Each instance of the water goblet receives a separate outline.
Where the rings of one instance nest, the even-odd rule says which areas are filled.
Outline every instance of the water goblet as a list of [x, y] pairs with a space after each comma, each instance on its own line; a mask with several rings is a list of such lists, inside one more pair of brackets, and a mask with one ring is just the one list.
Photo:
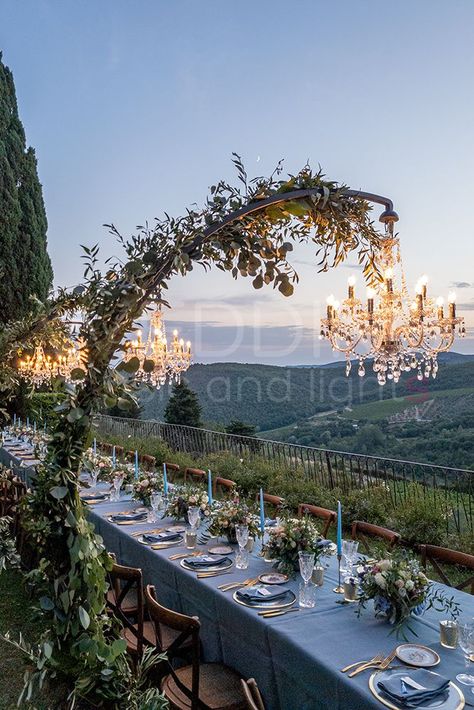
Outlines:
[[474, 652], [474, 621], [466, 621], [458, 624], [458, 642], [461, 649], [463, 651], [465, 663], [465, 672], [457, 675], [456, 678], [460, 683], [471, 686], [474, 685], [474, 674], [469, 673], [467, 672], [471, 663], [470, 657]]
[[114, 500], [119, 500], [120, 498], [120, 492], [124, 479], [124, 475], [122, 474], [118, 474], [114, 476], [113, 481], [113, 485], [115, 492]]
[[198, 528], [200, 521], [200, 508], [196, 506], [189, 506], [187, 514], [189, 523], [192, 528]]
[[94, 466], [90, 472], [90, 473], [92, 488], [96, 488], [98, 480], [99, 473], [99, 469], [95, 467]]
[[341, 574], [349, 576], [352, 576], [353, 568], [358, 550], [359, 542], [351, 540], [343, 540], [342, 545], [342, 555]]
[[300, 590], [300, 594], [299, 603], [300, 607], [307, 608], [314, 607], [315, 603], [314, 594], [314, 588], [313, 584], [310, 591], [309, 583], [312, 577], [315, 559], [315, 553], [304, 551], [298, 551], [300, 573], [305, 585]]
[[237, 541], [239, 546], [239, 550], [238, 554], [236, 558], [236, 569], [247, 569], [249, 564], [248, 555], [248, 551], [245, 549], [249, 539], [249, 530], [247, 525], [243, 524], [239, 524], [235, 526], [236, 534]]
[[162, 494], [159, 492], [155, 492], [150, 495], [150, 500], [151, 512], [148, 517], [149, 522], [157, 522], [159, 513], [160, 507], [162, 503]]

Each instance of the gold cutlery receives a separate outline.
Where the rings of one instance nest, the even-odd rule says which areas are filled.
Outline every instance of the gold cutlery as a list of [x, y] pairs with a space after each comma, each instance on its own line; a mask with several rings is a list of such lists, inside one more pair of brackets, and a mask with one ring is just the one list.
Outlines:
[[159, 529], [155, 529], [144, 531], [135, 531], [131, 533], [131, 536], [136, 537], [146, 534], [156, 534], [163, 531], [163, 528], [157, 528]]
[[384, 658], [384, 654], [378, 654], [371, 659], [367, 661], [358, 661], [348, 665], [341, 669], [341, 672], [344, 673], [360, 665], [365, 665], [371, 663], [378, 663], [382, 662]]
[[180, 545], [179, 541], [178, 543], [173, 542], [173, 544], [170, 544], [170, 542], [163, 542], [159, 543], [156, 543], [149, 545], [150, 549], [154, 550], [169, 549], [173, 547], [174, 546], [180, 546]]
[[381, 662], [376, 664], [374, 663], [366, 663], [347, 675], [351, 678], [360, 673], [370, 668], [375, 668], [379, 670], [386, 670], [394, 659], [396, 655], [396, 650], [394, 650]]
[[258, 581], [258, 577], [256, 578], [250, 578], [242, 582], [238, 582], [225, 584], [218, 587], [222, 591], [229, 591], [235, 588], [240, 588], [253, 585]]
[[127, 520], [125, 521], [118, 521], [114, 523], [117, 525], [141, 525], [146, 524], [149, 522], [145, 520], [143, 521]]
[[227, 574], [231, 574], [232, 573], [229, 569], [229, 571], [222, 571], [204, 572], [200, 572], [196, 575], [198, 579], [210, 578]]
[[188, 557], [196, 557], [204, 555], [205, 553], [200, 551], [197, 551], [193, 552], [176, 553], [168, 557], [169, 560], [176, 560]]
[[270, 618], [287, 614], [293, 612], [299, 612], [300, 610], [299, 608], [283, 609], [279, 609], [275, 609], [261, 612], [258, 612], [258, 615], [264, 618]]

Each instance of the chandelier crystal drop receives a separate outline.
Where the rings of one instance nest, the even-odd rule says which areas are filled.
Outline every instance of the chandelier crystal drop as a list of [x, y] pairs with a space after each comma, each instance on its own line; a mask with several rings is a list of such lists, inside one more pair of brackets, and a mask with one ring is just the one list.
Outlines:
[[438, 368], [437, 355], [451, 349], [457, 332], [461, 338], [465, 335], [464, 319], [456, 315], [455, 293], [449, 293], [447, 310], [441, 297], [435, 300], [428, 296], [428, 277], [422, 276], [416, 284], [414, 297], [410, 297], [407, 289], [401, 260], [399, 240], [393, 233], [393, 221], [388, 220], [377, 263], [383, 280], [374, 287], [367, 288], [365, 304], [356, 297], [354, 276], [349, 278], [347, 298], [340, 303], [331, 295], [327, 300], [327, 315], [321, 322], [321, 338], [328, 339], [334, 351], [346, 354], [346, 376], [351, 372], [351, 359], [358, 359], [358, 373], [362, 378], [366, 371], [366, 360], [371, 360], [380, 385], [385, 385], [388, 379], [398, 382], [403, 372], [416, 371], [417, 380], [436, 376]]
[[191, 363], [191, 343], [179, 338], [177, 329], [173, 331], [173, 336], [170, 346], [168, 345], [162, 311], [157, 307], [151, 314], [149, 332], [145, 342], [143, 338], [141, 329], [136, 330], [136, 339], [125, 342], [125, 350], [124, 361], [128, 362], [134, 358], [138, 359], [140, 364], [135, 376], [137, 380], [150, 385], [158, 389], [166, 383], [179, 382], [182, 374], [188, 369]]

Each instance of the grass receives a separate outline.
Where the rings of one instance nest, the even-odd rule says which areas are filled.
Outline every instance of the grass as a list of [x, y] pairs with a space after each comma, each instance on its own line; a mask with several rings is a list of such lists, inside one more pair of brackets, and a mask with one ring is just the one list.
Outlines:
[[428, 398], [425, 393], [411, 395], [407, 397], [379, 400], [359, 405], [353, 407], [352, 411], [346, 411], [342, 414], [345, 418], [358, 420], [363, 419], [374, 421], [380, 420], [402, 411], [417, 404], [421, 404], [427, 399], [441, 399], [455, 395], [457, 396], [474, 394], [474, 387], [466, 387], [464, 388], [450, 389], [438, 391], [434, 390], [430, 392]]
[[[9, 570], [0, 573], [0, 634], [10, 631], [13, 639], [18, 640], [20, 631], [28, 642], [35, 642], [40, 636], [44, 626], [36, 617], [33, 607], [33, 602], [25, 589], [21, 572]], [[23, 677], [25, 670], [25, 658], [21, 652], [6, 642], [0, 639], [0, 710], [12, 710], [17, 707], [17, 700], [23, 686]], [[33, 710], [58, 710], [63, 707], [66, 694], [65, 688], [59, 684], [53, 685], [49, 688], [45, 688], [41, 695], [34, 698], [34, 703], [30, 704], [22, 703], [21, 707]]]

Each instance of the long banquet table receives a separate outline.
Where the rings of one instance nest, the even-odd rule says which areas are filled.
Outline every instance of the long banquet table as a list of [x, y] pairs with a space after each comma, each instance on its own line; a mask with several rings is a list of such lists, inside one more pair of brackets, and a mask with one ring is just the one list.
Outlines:
[[[363, 710], [383, 707], [372, 695], [368, 687], [369, 671], [350, 679], [339, 671], [342, 667], [357, 660], [372, 658], [377, 653], [389, 653], [398, 643], [387, 622], [375, 619], [368, 609], [358, 620], [353, 605], [336, 604], [340, 597], [332, 591], [337, 582], [336, 560], [330, 557], [323, 587], [317, 589], [317, 607], [270, 619], [260, 618], [255, 610], [240, 605], [233, 600], [231, 592], [223, 592], [216, 588], [224, 582], [239, 581], [268, 571], [272, 568], [255, 553], [251, 555], [248, 571], [232, 568], [231, 574], [198, 580], [195, 572], [185, 570], [178, 561], [170, 561], [168, 556], [183, 549], [176, 547], [156, 551], [140, 543], [131, 533], [156, 527], [158, 523], [118, 526], [106, 519], [113, 512], [133, 509], [137, 505], [127, 499], [117, 503], [106, 502], [90, 507], [90, 518], [108, 550], [113, 551], [122, 563], [142, 568], [145, 582], [155, 584], [160, 602], [186, 614], [199, 616], [202, 624], [201, 635], [204, 659], [208, 661], [221, 661], [233, 667], [245, 677], [255, 677], [263, 695], [267, 710], [314, 710], [325, 709]], [[431, 609], [412, 621], [418, 637], [410, 636], [410, 640], [430, 646], [440, 654], [441, 662], [434, 670], [454, 680], [463, 667], [462, 651], [444, 649], [439, 642], [439, 621], [443, 616]], [[474, 600], [470, 595], [444, 588], [461, 602], [463, 615], [474, 617]], [[462, 685], [468, 703], [474, 707], [474, 695]], [[288, 584], [297, 593], [298, 579]]]

